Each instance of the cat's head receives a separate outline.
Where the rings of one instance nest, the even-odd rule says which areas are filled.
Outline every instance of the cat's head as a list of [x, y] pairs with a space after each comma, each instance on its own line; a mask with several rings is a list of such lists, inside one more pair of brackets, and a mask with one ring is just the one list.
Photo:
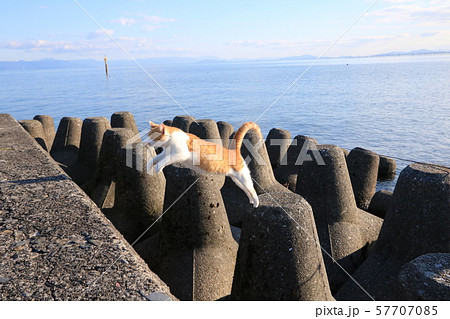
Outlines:
[[170, 135], [167, 128], [164, 124], [156, 124], [150, 121], [149, 120], [150, 129], [145, 140], [148, 144], [149, 142], [150, 146], [159, 147], [161, 146], [168, 141]]

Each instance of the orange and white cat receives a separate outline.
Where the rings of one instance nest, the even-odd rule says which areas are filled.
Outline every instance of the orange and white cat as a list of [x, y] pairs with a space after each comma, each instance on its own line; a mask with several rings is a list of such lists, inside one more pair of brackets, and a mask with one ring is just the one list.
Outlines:
[[255, 191], [249, 169], [241, 154], [240, 150], [245, 134], [252, 129], [257, 132], [258, 136], [262, 139], [262, 135], [258, 125], [252, 122], [248, 122], [242, 125], [236, 133], [234, 139], [231, 140], [231, 145], [230, 149], [226, 148], [221, 145], [201, 139], [194, 134], [186, 133], [180, 129], [162, 124], [156, 124], [149, 122], [151, 128], [144, 142], [148, 143], [155, 148], [162, 147], [163, 151], [152, 159], [147, 165], [147, 170], [154, 166], [156, 172], [161, 172], [165, 166], [178, 163], [199, 173], [204, 174], [222, 174], [230, 177], [238, 187], [240, 187], [246, 194], [250, 202], [254, 207], [258, 207], [259, 201], [256, 191]]

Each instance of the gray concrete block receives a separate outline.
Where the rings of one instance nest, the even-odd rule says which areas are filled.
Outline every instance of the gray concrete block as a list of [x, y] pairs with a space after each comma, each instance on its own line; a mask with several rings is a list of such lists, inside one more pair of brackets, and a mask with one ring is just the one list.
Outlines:
[[133, 133], [134, 135], [139, 134], [139, 133], [134, 117], [132, 113], [127, 111], [123, 111], [119, 112], [116, 112], [111, 115], [111, 127], [114, 128], [125, 128], [130, 129]]
[[46, 138], [41, 122], [40, 122], [36, 120], [23, 120], [19, 122], [22, 126], [34, 139], [44, 150], [48, 151], [46, 140]]
[[363, 239], [363, 235], [361, 231], [361, 215], [356, 206], [354, 195], [346, 165], [344, 154], [339, 147], [332, 145], [321, 145], [317, 147], [325, 165], [321, 165], [316, 161], [306, 161], [299, 167], [296, 192], [303, 196], [312, 206], [322, 248], [324, 249], [324, 258], [332, 291], [337, 291], [349, 278], [346, 272], [352, 274], [363, 261], [364, 251], [367, 241]]
[[75, 163], [76, 159], [78, 158], [78, 154], [80, 145], [82, 124], [83, 123], [81, 119], [73, 117], [63, 117], [60, 121], [54, 140], [50, 154], [57, 162], [63, 165], [63, 167], [67, 167]]
[[92, 117], [84, 119], [82, 127], [81, 134], [80, 146], [76, 162], [67, 168], [66, 171], [69, 175], [80, 187], [84, 187], [92, 178], [94, 178], [99, 156], [104, 133], [106, 130], [111, 128], [109, 121], [104, 117]]
[[267, 135], [265, 143], [272, 167], [275, 170], [279, 166], [289, 147], [291, 143], [291, 134], [289, 131], [277, 128], [272, 128]]
[[163, 211], [164, 197], [166, 184], [166, 180], [163, 173], [147, 172], [146, 165], [149, 160], [156, 155], [154, 149], [150, 147], [139, 148], [143, 144], [139, 143], [134, 145], [131, 149], [121, 148], [117, 154], [115, 193], [114, 208], [102, 210], [115, 226], [131, 244], [135, 241], [142, 235], [143, 239], [156, 233], [159, 229], [159, 218]]
[[175, 295], [182, 300], [216, 300], [230, 294], [235, 264], [236, 254], [238, 246], [232, 236], [222, 198], [214, 175], [198, 175], [189, 169], [171, 165], [163, 169], [167, 180], [165, 203], [165, 213], [162, 218], [160, 237], [160, 261], [158, 274], [166, 281]]
[[[291, 142], [288, 149], [283, 158], [281, 158], [281, 163], [274, 171], [274, 175], [277, 181], [292, 191], [295, 192], [297, 181], [297, 177], [299, 168], [307, 158], [303, 158], [303, 154], [307, 153], [307, 151], [313, 147], [317, 147], [317, 142], [315, 139], [302, 135], [297, 135]], [[315, 160], [315, 158], [313, 157], [310, 159]]]
[[372, 214], [381, 218], [384, 218], [389, 207], [391, 203], [392, 199], [393, 192], [391, 191], [385, 190], [381, 190], [377, 192], [376, 192], [374, 196], [372, 197], [368, 210], [368, 212]]
[[229, 123], [222, 121], [218, 121], [217, 124], [218, 129], [222, 140], [222, 144], [224, 147], [229, 148], [230, 137], [234, 130], [233, 126]]
[[270, 192], [260, 195], [260, 207], [248, 211], [244, 220], [236, 264], [231, 298], [235, 300], [333, 300], [329, 287], [311, 207], [301, 196], [291, 193]]
[[89, 185], [86, 189], [86, 192], [97, 205], [100, 209], [107, 208], [112, 208], [114, 204], [115, 192], [115, 188], [117, 177], [118, 158], [117, 157], [118, 152], [122, 147], [126, 147], [127, 141], [133, 137], [134, 135], [133, 131], [127, 128], [113, 128], [105, 131], [102, 142], [95, 177], [91, 180]]
[[172, 126], [180, 129], [187, 133], [189, 132], [190, 127], [191, 123], [195, 121], [195, 118], [191, 116], [185, 115], [178, 115], [180, 116], [175, 116], [172, 121]]
[[395, 179], [396, 173], [396, 169], [397, 167], [395, 159], [380, 155], [379, 157], [380, 159], [377, 179], [380, 180], [391, 180]]
[[358, 147], [351, 150], [351, 151], [346, 158], [348, 169], [350, 176], [357, 206], [362, 209], [367, 211], [370, 201], [375, 193], [376, 189], [377, 180], [380, 157], [374, 152]]
[[[430, 253], [450, 253], [450, 169], [433, 165], [411, 164], [401, 172], [378, 239], [373, 252], [358, 269], [353, 275], [356, 281], [376, 300], [393, 300], [397, 297], [392, 293], [399, 273], [405, 264], [422, 255]], [[340, 290], [335, 297], [340, 300], [367, 300], [368, 296], [349, 281]]]
[[41, 122], [44, 132], [47, 149], [49, 151], [51, 150], [54, 139], [56, 134], [54, 122], [52, 117], [47, 115], [37, 115], [32, 119], [40, 121]]
[[399, 273], [397, 283], [394, 294], [396, 300], [421, 301], [450, 301], [450, 253], [435, 253], [433, 254], [426, 254], [418, 257], [403, 266]]

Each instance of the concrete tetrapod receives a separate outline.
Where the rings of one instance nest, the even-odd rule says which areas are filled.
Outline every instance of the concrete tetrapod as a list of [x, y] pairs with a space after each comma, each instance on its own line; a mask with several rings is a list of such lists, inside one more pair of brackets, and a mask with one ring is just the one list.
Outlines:
[[175, 127], [176, 127], [188, 133], [191, 123], [195, 121], [195, 118], [191, 116], [185, 115], [178, 115], [180, 116], [175, 116], [172, 121], [172, 126]]
[[[248, 166], [250, 170], [254, 187], [258, 195], [269, 191], [280, 192], [291, 192], [275, 180], [265, 144], [263, 139], [259, 138], [256, 132], [252, 130], [245, 135], [241, 150], [243, 158], [248, 160]], [[248, 198], [242, 190], [227, 176], [224, 185], [221, 190], [229, 220], [231, 225], [240, 227], [242, 223], [245, 212], [250, 206]], [[235, 143], [232, 139], [230, 144]]]
[[367, 210], [371, 200], [376, 190], [378, 172], [380, 157], [374, 152], [358, 147], [353, 149], [352, 149], [346, 159], [349, 172], [357, 206], [363, 210]]
[[159, 268], [155, 270], [158, 274], [170, 287], [172, 293], [182, 300], [216, 300], [230, 295], [238, 245], [233, 239], [219, 188], [217, 188], [216, 175], [197, 175], [193, 170], [172, 165], [165, 168], [164, 172], [167, 179], [165, 202], [165, 213], [162, 218], [159, 246], [160, 258]]
[[[356, 281], [376, 300], [391, 300], [395, 299], [393, 291], [399, 272], [404, 265], [419, 256], [429, 253], [450, 253], [450, 169], [433, 165], [411, 164], [401, 172], [394, 191], [391, 204], [385, 217], [381, 231], [373, 252], [358, 269], [353, 275]], [[352, 282], [348, 281], [340, 290], [335, 297], [340, 300], [368, 300], [368, 296]]]
[[141, 143], [136, 143], [132, 147], [120, 149], [117, 154], [116, 179], [114, 208], [103, 210], [105, 214], [122, 234], [126, 240], [132, 243], [140, 237], [145, 238], [149, 237], [157, 232], [159, 225], [153, 223], [157, 222], [163, 211], [164, 197], [164, 192], [166, 185], [166, 180], [162, 172], [157, 174], [153, 171], [147, 172], [146, 167], [147, 162], [156, 155], [154, 148], [145, 146]]
[[103, 135], [106, 130], [111, 128], [108, 120], [104, 117], [91, 117], [85, 119], [83, 122], [81, 133], [80, 147], [77, 160], [74, 164], [67, 168], [66, 171], [73, 180], [81, 187], [85, 187], [87, 182], [94, 178], [103, 137]]
[[380, 180], [391, 180], [395, 179], [396, 173], [396, 167], [397, 167], [395, 159], [380, 155], [379, 157], [380, 159], [377, 179]]
[[368, 210], [368, 212], [372, 214], [381, 218], [384, 218], [391, 202], [392, 198], [393, 192], [388, 190], [381, 190], [377, 192], [376, 192], [374, 196], [372, 197]]
[[52, 117], [47, 115], [37, 115], [32, 119], [40, 121], [41, 122], [43, 129], [44, 132], [47, 149], [49, 151], [51, 150], [54, 139], [56, 134], [54, 122]]
[[[282, 163], [282, 159], [284, 158], [289, 147], [291, 143], [291, 133], [286, 130], [276, 128], [272, 128], [267, 135], [265, 143], [270, 160], [272, 167], [274, 170]], [[284, 165], [287, 163], [283, 163]]]
[[80, 144], [82, 124], [83, 123], [81, 119], [73, 117], [63, 117], [60, 121], [54, 140], [51, 151], [50, 153], [54, 160], [63, 165], [63, 167], [67, 167], [73, 164], [77, 160]]
[[289, 189], [294, 192], [296, 187], [298, 171], [298, 167], [303, 164], [304, 161], [313, 160], [318, 160], [313, 157], [308, 159], [309, 154], [307, 152], [308, 150], [317, 146], [317, 142], [315, 139], [302, 135], [297, 135], [292, 141], [284, 157], [280, 159], [280, 164], [274, 171], [274, 175], [277, 181]]
[[217, 125], [221, 139], [222, 139], [222, 145], [227, 148], [229, 147], [230, 137], [234, 131], [234, 130], [233, 126], [229, 123], [223, 121], [219, 121], [218, 120]]
[[395, 292], [395, 299], [401, 300], [418, 301], [450, 301], [450, 253], [434, 253], [432, 254], [426, 254], [418, 257], [403, 266], [399, 274]]
[[48, 149], [46, 143], [46, 139], [44, 131], [41, 122], [40, 122], [36, 120], [21, 120], [23, 121], [19, 121], [19, 122], [22, 126], [35, 140], [43, 149], [47, 151]]
[[[339, 147], [332, 145], [321, 145], [317, 148], [324, 165], [317, 161], [306, 161], [299, 167], [296, 191], [305, 198], [312, 207], [321, 245], [324, 250], [324, 258], [330, 284], [333, 293], [345, 283], [349, 278], [346, 272], [352, 274], [362, 262], [365, 255], [365, 247], [376, 239], [383, 220], [357, 209], [349, 175], [347, 169], [344, 153]], [[368, 231], [365, 227], [372, 229]]]
[[273, 191], [260, 195], [260, 206], [256, 209], [250, 209], [247, 213], [243, 225], [236, 265], [231, 296], [233, 300], [274, 300], [278, 301], [291, 300], [333, 300], [327, 278], [311, 207], [299, 194], [274, 192]]
[[133, 133], [134, 135], [139, 134], [139, 133], [134, 117], [132, 113], [127, 111], [122, 111], [120, 112], [116, 112], [112, 114], [111, 119], [111, 127], [114, 128], [125, 128], [130, 129]]
[[203, 139], [213, 140], [212, 142], [219, 144], [221, 144], [221, 137], [219, 132], [218, 127], [215, 121], [210, 119], [202, 119], [200, 120], [196, 120], [196, 122], [192, 122], [189, 129], [189, 133], [191, 133]]
[[98, 163], [95, 177], [90, 184], [86, 192], [99, 208], [111, 208], [114, 204], [116, 178], [117, 157], [118, 151], [122, 148], [126, 146], [128, 140], [132, 138], [134, 134], [132, 130], [127, 128], [113, 128], [105, 131], [100, 151]]

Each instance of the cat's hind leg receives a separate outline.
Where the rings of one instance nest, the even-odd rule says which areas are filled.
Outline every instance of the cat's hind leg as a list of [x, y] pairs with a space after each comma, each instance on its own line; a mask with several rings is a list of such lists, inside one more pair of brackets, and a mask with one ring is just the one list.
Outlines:
[[247, 190], [241, 183], [238, 178], [232, 175], [230, 175], [230, 176], [233, 181], [238, 187], [242, 189], [247, 196], [249, 200], [250, 204], [254, 204], [253, 201], [253, 199], [251, 195]]
[[250, 195], [249, 198], [251, 197], [250, 203], [252, 203], [255, 208], [259, 206], [259, 199], [257, 194], [254, 188], [250, 172], [248, 168], [244, 167], [241, 171], [237, 172], [235, 176], [243, 187], [245, 188], [246, 192], [246, 193]]

